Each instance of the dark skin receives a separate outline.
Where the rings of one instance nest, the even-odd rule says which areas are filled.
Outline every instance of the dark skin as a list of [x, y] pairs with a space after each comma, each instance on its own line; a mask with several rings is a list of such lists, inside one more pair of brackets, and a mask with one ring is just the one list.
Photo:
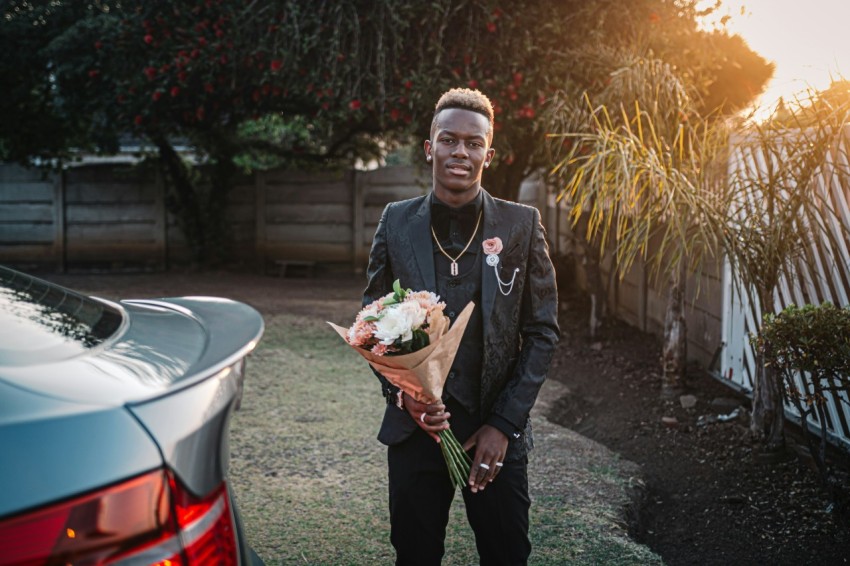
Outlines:
[[[483, 170], [492, 161], [495, 151], [491, 146], [492, 130], [489, 120], [481, 114], [463, 109], [451, 108], [440, 111], [433, 124], [430, 139], [424, 142], [425, 158], [433, 166], [433, 190], [436, 197], [450, 206], [459, 207], [474, 200], [480, 190]], [[475, 449], [468, 482], [471, 492], [476, 493], [495, 479], [501, 468], [495, 464], [503, 462], [508, 446], [508, 438], [497, 428], [484, 424], [462, 445], [465, 451]], [[440, 431], [448, 429], [450, 415], [442, 402], [431, 404], [421, 403], [404, 393], [404, 408], [423, 430], [439, 441], [437, 435]]]
[[431, 138], [423, 143], [427, 162], [432, 163], [434, 195], [440, 200], [453, 207], [459, 207], [475, 199], [481, 187], [481, 179], [483, 171], [493, 159], [495, 151], [490, 145], [492, 137], [491, 129], [488, 119], [480, 113], [462, 109], [451, 108], [442, 110], [437, 116], [432, 127]]

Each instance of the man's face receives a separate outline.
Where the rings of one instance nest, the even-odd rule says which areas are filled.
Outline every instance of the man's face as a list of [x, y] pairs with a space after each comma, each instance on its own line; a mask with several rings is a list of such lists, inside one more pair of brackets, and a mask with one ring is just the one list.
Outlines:
[[476, 112], [463, 109], [452, 108], [442, 110], [438, 115], [431, 133], [431, 139], [425, 141], [426, 158], [430, 157], [432, 161], [435, 195], [448, 204], [464, 204], [476, 196], [480, 187], [482, 173], [484, 168], [492, 159], [495, 152], [489, 145], [489, 123], [486, 117]]

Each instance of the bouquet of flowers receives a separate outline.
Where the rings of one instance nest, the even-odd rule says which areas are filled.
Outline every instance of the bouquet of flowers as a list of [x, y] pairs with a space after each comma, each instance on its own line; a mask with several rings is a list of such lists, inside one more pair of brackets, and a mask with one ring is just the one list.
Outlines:
[[[361, 309], [352, 327], [345, 328], [329, 323], [345, 341], [391, 383], [421, 403], [431, 404], [441, 399], [446, 378], [453, 362], [464, 331], [474, 306], [470, 301], [449, 329], [449, 319], [442, 313], [445, 306], [434, 293], [423, 291], [415, 292], [401, 288], [397, 279], [393, 285], [393, 292]], [[439, 443], [454, 486], [464, 485], [469, 475], [471, 460], [449, 428], [438, 433]]]

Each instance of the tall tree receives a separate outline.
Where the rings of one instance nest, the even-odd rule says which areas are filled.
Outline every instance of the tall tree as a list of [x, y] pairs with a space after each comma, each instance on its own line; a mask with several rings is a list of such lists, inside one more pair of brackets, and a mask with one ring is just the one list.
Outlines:
[[[625, 50], [668, 63], [693, 91], [697, 114], [719, 110], [727, 114], [751, 102], [772, 74], [772, 65], [748, 48], [742, 40], [721, 30], [705, 30], [699, 27], [700, 19], [712, 10], [700, 11], [695, 0], [568, 0], [557, 2], [542, 0], [438, 0], [428, 5], [431, 12], [406, 41], [415, 43], [418, 70], [412, 77], [414, 106], [426, 109], [447, 86], [468, 86], [482, 89], [493, 100], [496, 112], [496, 159], [487, 176], [487, 189], [498, 196], [516, 200], [521, 181], [535, 170], [552, 166], [546, 149], [545, 134], [552, 131], [552, 106], [558, 104], [559, 94], [580, 102], [583, 91], [596, 95], [608, 87], [618, 66], [611, 63], [610, 53]], [[430, 113], [417, 113], [420, 135], [427, 135]]]
[[[68, 159], [70, 148], [114, 152], [122, 135], [132, 133], [155, 143], [171, 190], [169, 200], [200, 260], [218, 248], [224, 199], [240, 156], [247, 153], [325, 164], [334, 159], [353, 160], [360, 151], [375, 150], [377, 141], [427, 137], [434, 101], [448, 87], [463, 85], [483, 89], [495, 102], [498, 157], [488, 177], [488, 187], [495, 195], [516, 200], [521, 182], [531, 171], [549, 166], [544, 136], [551, 126], [549, 108], [556, 92], [579, 93], [603, 89], [611, 71], [580, 54], [607, 47], [635, 46], [681, 69], [698, 88], [736, 108], [758, 91], [770, 67], [743, 44], [721, 32], [706, 32], [698, 28], [698, 0], [563, 0], [437, 0], [427, 3], [402, 0], [278, 0], [274, 2], [227, 0], [84, 0], [75, 3], [42, 0], [8, 0], [3, 9], [0, 64], [4, 83], [4, 121], [0, 128], [0, 149], [5, 159]], [[190, 144], [206, 168], [191, 171], [173, 149], [178, 138]], [[734, 79], [734, 69], [744, 69], [752, 84]]]
[[[225, 198], [237, 169], [236, 156], [255, 151], [304, 160], [353, 159], [353, 148], [362, 149], [363, 137], [376, 134], [389, 126], [375, 115], [383, 116], [392, 83], [404, 91], [396, 72], [404, 30], [413, 20], [410, 10], [393, 2], [283, 0], [271, 3], [228, 0], [106, 0], [70, 3], [11, 0], [4, 14], [4, 53], [0, 67], [5, 77], [19, 77], [6, 100], [11, 118], [0, 133], [0, 146], [6, 159], [68, 159], [72, 148], [114, 153], [121, 137], [129, 133], [150, 140], [156, 148], [170, 188], [169, 199], [198, 261], [208, 261], [221, 244]], [[293, 135], [274, 141], [244, 125], [273, 116]], [[205, 167], [198, 170], [189, 167], [174, 148], [178, 140], [189, 144]]]

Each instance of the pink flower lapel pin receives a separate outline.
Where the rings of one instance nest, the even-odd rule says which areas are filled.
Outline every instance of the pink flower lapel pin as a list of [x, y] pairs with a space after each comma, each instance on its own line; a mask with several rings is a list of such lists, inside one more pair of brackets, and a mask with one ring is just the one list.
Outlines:
[[490, 256], [497, 255], [501, 253], [503, 246], [501, 239], [497, 237], [495, 237], [483, 241], [483, 245], [484, 253]]
[[506, 296], [510, 294], [513, 288], [516, 276], [520, 268], [515, 268], [510, 281], [506, 283], [501, 280], [498, 269], [499, 259], [499, 255], [503, 249], [502, 240], [498, 237], [483, 240], [483, 250], [486, 255], [486, 261], [487, 265], [494, 268], [494, 272], [498, 282], [500, 292]]

